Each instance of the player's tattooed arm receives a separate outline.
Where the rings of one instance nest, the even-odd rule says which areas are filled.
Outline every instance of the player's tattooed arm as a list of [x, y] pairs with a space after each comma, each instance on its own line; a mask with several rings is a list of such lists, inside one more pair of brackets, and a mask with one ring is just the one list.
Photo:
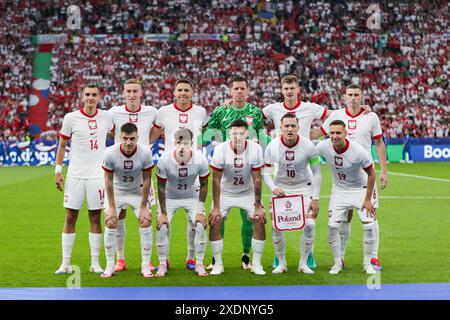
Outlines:
[[151, 130], [149, 134], [149, 143], [151, 144], [153, 143], [160, 137], [162, 133], [162, 129], [154, 126]]
[[204, 203], [206, 200], [208, 189], [208, 179], [207, 177], [205, 178], [199, 178], [200, 182], [199, 199], [200, 202]]
[[152, 217], [151, 216], [151, 212], [147, 204], [149, 196], [151, 183], [151, 170], [146, 170], [142, 172], [143, 178], [143, 184], [142, 188], [141, 201], [139, 211], [139, 219], [140, 225], [142, 228], [146, 228], [150, 226], [151, 224]]
[[158, 197], [160, 208], [162, 214], [167, 214], [166, 203], [166, 190], [165, 192], [166, 186], [166, 180], [158, 179]]
[[262, 184], [261, 171], [259, 170], [252, 170], [252, 176], [254, 185], [255, 201], [255, 205], [254, 203], [255, 208], [254, 217], [255, 221], [260, 220], [264, 225], [266, 222], [265, 211], [261, 200], [262, 190]]
[[117, 216], [115, 203], [114, 192], [113, 182], [114, 176], [114, 172], [111, 172], [105, 171], [105, 189], [108, 201], [108, 208], [105, 213], [105, 224], [109, 227], [115, 227], [117, 224]]

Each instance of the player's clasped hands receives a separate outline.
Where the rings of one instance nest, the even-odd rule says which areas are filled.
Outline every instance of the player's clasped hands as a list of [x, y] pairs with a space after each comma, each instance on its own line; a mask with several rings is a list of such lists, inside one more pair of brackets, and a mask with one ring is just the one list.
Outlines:
[[255, 210], [253, 220], [257, 221], [261, 221], [264, 224], [266, 224], [266, 219], [265, 210], [261, 207], [256, 207]]
[[141, 227], [146, 228], [151, 226], [152, 217], [151, 212], [148, 207], [144, 206], [146, 207], [141, 207], [139, 210], [139, 222]]
[[362, 209], [366, 211], [366, 214], [368, 218], [372, 217], [376, 218], [376, 211], [372, 204], [373, 203], [369, 200], [365, 200]]
[[216, 223], [220, 224], [222, 220], [222, 214], [219, 208], [214, 208], [211, 210], [210, 217], [210, 225], [212, 225]]
[[105, 225], [110, 228], [114, 228], [117, 226], [118, 220], [117, 218], [118, 216], [116, 211], [117, 210], [109, 208], [105, 213], [106, 213], [105, 220]]
[[277, 197], [281, 197], [285, 196], [285, 195], [284, 191], [280, 188], [276, 188], [273, 190], [273, 194]]
[[317, 218], [319, 211], [319, 201], [316, 199], [311, 199], [308, 210], [308, 214], [311, 213], [312, 213], [312, 218]]
[[167, 213], [165, 214], [161, 214], [158, 216], [157, 223], [157, 230], [161, 230], [160, 229], [163, 224], [167, 224], [165, 225], [169, 226], [169, 222], [168, 218]]
[[64, 190], [63, 189], [64, 178], [62, 174], [63, 173], [59, 173], [55, 174], [55, 180], [56, 188], [60, 191]]

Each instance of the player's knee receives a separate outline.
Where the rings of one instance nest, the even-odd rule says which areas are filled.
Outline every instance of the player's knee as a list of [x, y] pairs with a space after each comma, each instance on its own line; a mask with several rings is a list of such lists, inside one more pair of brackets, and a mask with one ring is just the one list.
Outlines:
[[203, 223], [199, 221], [197, 221], [195, 225], [195, 229], [196, 233], [205, 233], [206, 231], [206, 224]]
[[122, 209], [119, 214], [119, 220], [122, 220], [126, 218], [126, 211], [127, 213], [126, 209]]
[[330, 245], [332, 245], [332, 246], [337, 244], [339, 237], [339, 226], [329, 226], [328, 231], [328, 240]]

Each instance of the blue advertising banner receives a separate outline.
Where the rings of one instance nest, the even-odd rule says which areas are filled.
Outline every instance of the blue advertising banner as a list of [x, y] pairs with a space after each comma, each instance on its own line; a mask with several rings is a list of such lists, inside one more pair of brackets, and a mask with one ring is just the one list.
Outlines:
[[409, 148], [409, 155], [410, 159], [416, 162], [420, 162], [425, 161], [427, 162], [431, 161], [435, 162], [438, 161], [443, 162], [441, 161], [450, 162], [450, 144], [444, 145], [431, 145], [425, 144], [427, 145], [411, 145]]

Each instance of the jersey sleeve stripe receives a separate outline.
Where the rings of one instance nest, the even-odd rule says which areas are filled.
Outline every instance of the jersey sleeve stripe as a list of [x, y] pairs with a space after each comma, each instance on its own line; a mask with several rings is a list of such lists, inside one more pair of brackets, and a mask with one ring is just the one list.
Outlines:
[[325, 118], [327, 114], [327, 110], [328, 112], [327, 108], [324, 108], [324, 111], [320, 119], [323, 121]]
[[264, 164], [262, 165], [261, 166], [252, 168], [252, 171], [257, 171], [261, 170], [264, 166]]
[[272, 164], [266, 163], [263, 165], [266, 167], [272, 167]]
[[325, 136], [328, 135], [324, 128], [323, 127], [322, 125], [320, 128], [320, 129]]
[[210, 173], [208, 173], [208, 174], [204, 176], [200, 176], [200, 179], [207, 179], [210, 175]]
[[382, 134], [378, 134], [380, 135], [377, 135], [371, 138], [374, 140], [382, 138]]
[[159, 181], [163, 181], [163, 182], [167, 181], [167, 178], [160, 177], [157, 173], [156, 176]]
[[110, 173], [113, 173], [114, 171], [110, 169], [105, 167], [106, 166], [102, 166], [103, 170]]
[[150, 167], [146, 168], [145, 168], [141, 171], [150, 171], [154, 168], [154, 164], [153, 163]]
[[223, 170], [223, 168], [220, 168], [214, 167], [211, 163], [210, 166], [213, 170], [220, 172], [224, 171]]
[[371, 168], [372, 166], [373, 168], [373, 164], [371, 164], [367, 167], [363, 169], [366, 170], [367, 170]]
[[67, 140], [68, 140], [70, 139], [71, 138], [65, 135], [60, 132], [59, 131], [59, 136], [64, 139]]

